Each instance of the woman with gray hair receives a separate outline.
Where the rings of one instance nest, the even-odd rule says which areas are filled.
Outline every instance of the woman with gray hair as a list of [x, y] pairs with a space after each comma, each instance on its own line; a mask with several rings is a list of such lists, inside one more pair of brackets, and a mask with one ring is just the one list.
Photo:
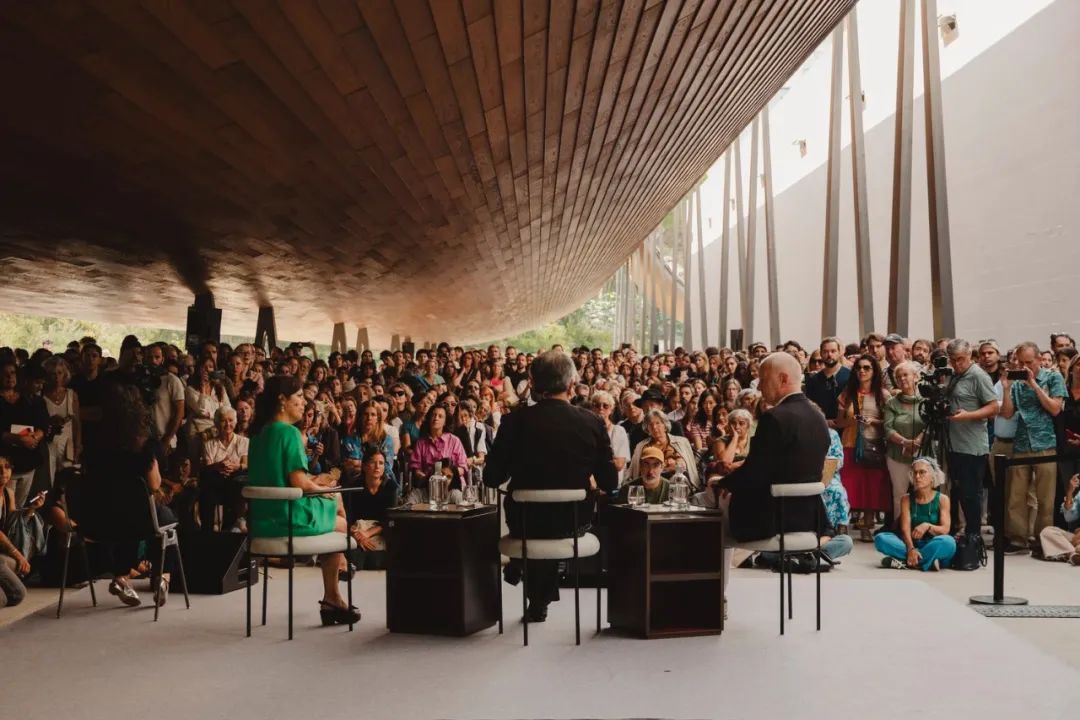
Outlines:
[[911, 473], [913, 489], [901, 498], [899, 533], [883, 532], [877, 535], [874, 540], [875, 548], [885, 556], [881, 563], [883, 567], [896, 569], [917, 568], [926, 571], [948, 566], [956, 552], [956, 542], [950, 534], [950, 499], [936, 489], [944, 482], [944, 473], [934, 459], [927, 457], [913, 459]]
[[628, 437], [624, 428], [612, 422], [612, 417], [615, 407], [614, 397], [608, 392], [604, 390], [595, 390], [590, 399], [590, 405], [592, 409], [603, 421], [611, 443], [615, 468], [619, 473], [620, 481], [624, 480], [624, 471], [631, 456]]
[[202, 529], [208, 531], [213, 529], [217, 505], [223, 506], [221, 531], [230, 531], [243, 513], [243, 502], [240, 495], [241, 479], [247, 472], [249, 439], [236, 433], [236, 411], [230, 407], [219, 407], [215, 413], [214, 420], [216, 434], [204, 441], [202, 453], [202, 469], [199, 476], [199, 516]]
[[653, 409], [646, 414], [644, 423], [648, 436], [635, 447], [631, 460], [629, 477], [632, 479], [640, 477], [640, 458], [644, 447], [657, 447], [664, 455], [663, 473], [667, 478], [677, 472], [685, 473], [692, 487], [696, 491], [700, 486], [699, 475], [694, 452], [688, 440], [684, 437], [674, 435], [670, 433], [671, 423], [662, 411]]
[[886, 466], [891, 480], [893, 511], [892, 518], [900, 518], [900, 501], [907, 492], [911, 475], [911, 464], [921, 448], [925, 424], [919, 411], [920, 399], [917, 388], [920, 371], [918, 365], [911, 361], [905, 361], [896, 366], [892, 372], [898, 393], [887, 400], [884, 409], [884, 433], [887, 444]]

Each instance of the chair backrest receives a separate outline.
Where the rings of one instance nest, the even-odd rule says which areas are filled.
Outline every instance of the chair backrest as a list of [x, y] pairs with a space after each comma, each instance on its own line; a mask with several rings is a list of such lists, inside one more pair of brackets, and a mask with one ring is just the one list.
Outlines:
[[583, 489], [525, 489], [513, 491], [511, 495], [514, 501], [520, 503], [570, 503], [585, 500], [587, 492]]
[[821, 483], [815, 482], [805, 482], [801, 483], [773, 484], [770, 488], [773, 498], [804, 497], [820, 496], [824, 492], [824, 487]]
[[828, 457], [825, 460], [822, 472], [821, 480], [823, 485], [826, 485], [830, 484], [836, 473], [839, 462], [838, 458]]

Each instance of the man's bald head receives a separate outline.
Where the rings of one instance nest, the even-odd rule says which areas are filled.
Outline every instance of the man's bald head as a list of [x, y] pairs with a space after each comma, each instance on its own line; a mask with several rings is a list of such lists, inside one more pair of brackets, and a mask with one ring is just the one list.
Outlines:
[[801, 390], [802, 380], [802, 369], [798, 361], [788, 353], [782, 352], [775, 352], [765, 357], [760, 366], [758, 387], [767, 403], [774, 405], [787, 395]]

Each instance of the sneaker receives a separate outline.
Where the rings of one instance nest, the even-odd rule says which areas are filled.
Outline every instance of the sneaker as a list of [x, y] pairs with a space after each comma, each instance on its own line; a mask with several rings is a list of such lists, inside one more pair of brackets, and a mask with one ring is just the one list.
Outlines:
[[906, 568], [906, 565], [901, 561], [895, 558], [890, 557], [886, 557], [882, 558], [881, 565], [882, 568], [891, 569], [896, 569], [901, 570]]
[[1080, 566], [1080, 552], [1075, 552], [1069, 557], [1068, 561], [1071, 565], [1076, 566]]
[[1029, 548], [1019, 544], [1009, 542], [1004, 549], [1004, 554], [1009, 555], [1029, 554]]
[[134, 607], [140, 605], [141, 601], [138, 595], [129, 585], [122, 584], [113, 579], [108, 588], [109, 593], [117, 596], [123, 604], [130, 607]]
[[930, 570], [935, 571], [941, 571], [941, 563], [939, 559], [934, 559], [931, 564]]
[[722, 604], [723, 620], [726, 621], [728, 620], [728, 602], [725, 596]]

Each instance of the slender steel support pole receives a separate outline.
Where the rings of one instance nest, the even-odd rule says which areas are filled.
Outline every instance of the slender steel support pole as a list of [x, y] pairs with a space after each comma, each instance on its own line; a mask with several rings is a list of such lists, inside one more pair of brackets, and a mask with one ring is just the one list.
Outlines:
[[692, 222], [693, 214], [694, 196], [689, 194], [684, 198], [685, 220], [683, 227], [683, 324], [682, 345], [689, 350], [693, 342], [693, 325], [691, 296], [692, 258], [692, 247], [693, 227]]
[[867, 187], [863, 117], [864, 107], [858, 41], [856, 8], [852, 8], [846, 20], [849, 88], [848, 88], [850, 112], [852, 170], [854, 201], [854, 219], [857, 281], [858, 314], [860, 334], [864, 335], [873, 331], [875, 327], [873, 301], [872, 272], [867, 197]]
[[954, 337], [956, 332], [946, 174], [941, 81], [936, 0], [922, 0], [922, 34], [925, 126], [927, 153], [927, 179], [930, 231], [931, 289], [935, 337]]
[[651, 238], [648, 256], [648, 270], [651, 280], [651, 309], [649, 349], [644, 352], [652, 353], [652, 347], [656, 346], [659, 336], [659, 301], [658, 297], [659, 283], [657, 261], [657, 251], [659, 243], [659, 233], [654, 233]]
[[728, 312], [730, 297], [730, 222], [731, 200], [731, 171], [732, 157], [730, 149], [724, 154], [724, 172], [721, 247], [721, 260], [719, 306], [718, 345], [725, 345], [728, 341]]
[[773, 190], [771, 166], [771, 143], [768, 104], [762, 109], [763, 180], [763, 186], [765, 205], [765, 232], [770, 342], [772, 347], [778, 346], [781, 341], [779, 314], [778, 283], [775, 238], [775, 215], [773, 205]]
[[707, 319], [707, 298], [705, 282], [705, 257], [703, 247], [703, 232], [700, 181], [695, 189], [694, 202], [698, 262], [697, 266], [698, 274], [698, 301], [700, 316], [701, 349], [709, 346], [709, 337]]
[[640, 342], [639, 347], [642, 353], [647, 353], [648, 343], [648, 278], [646, 258], [648, 239], [646, 239], [638, 249], [638, 260], [637, 267], [641, 299], [640, 326]]
[[754, 327], [757, 228], [757, 202], [759, 181], [758, 172], [760, 117], [756, 115], [751, 125], [751, 153], [749, 171], [749, 192], [745, 266], [745, 288], [744, 335], [748, 342], [755, 342]]
[[678, 276], [677, 272], [679, 256], [681, 247], [682, 221], [681, 203], [675, 206], [674, 214], [673, 231], [670, 235], [670, 253], [671, 257], [670, 268], [670, 288], [668, 308], [667, 341], [667, 347], [669, 351], [675, 347], [676, 338], [675, 329]]
[[746, 238], [744, 222], [744, 212], [742, 180], [741, 147], [741, 136], [735, 140], [734, 165], [735, 208], [736, 216], [736, 228], [738, 251], [738, 271], [740, 290], [740, 325], [744, 332], [744, 337], [748, 337], [746, 334], [748, 297], [746, 292], [747, 280], [745, 275], [746, 263]]
[[909, 331], [911, 196], [914, 49], [915, 0], [900, 0], [899, 37], [894, 139], [893, 178], [888, 314], [887, 330], [907, 336]]
[[838, 254], [839, 246], [839, 210], [841, 131], [842, 74], [843, 54], [843, 26], [839, 24], [832, 34], [832, 65], [830, 89], [829, 133], [824, 260], [822, 308], [822, 336], [834, 336], [837, 332]]

